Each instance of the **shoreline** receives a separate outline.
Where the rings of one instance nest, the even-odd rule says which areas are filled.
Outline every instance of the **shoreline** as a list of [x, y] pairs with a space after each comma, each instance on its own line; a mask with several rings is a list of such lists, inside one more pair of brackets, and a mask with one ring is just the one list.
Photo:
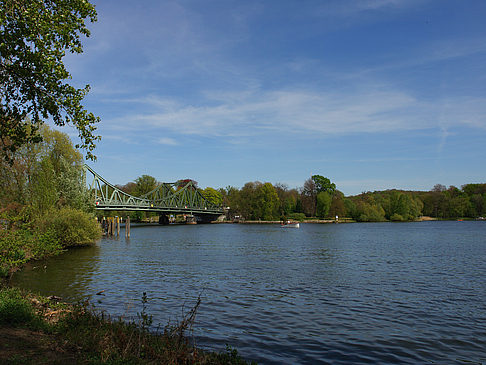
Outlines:
[[227, 346], [225, 351], [216, 352], [197, 347], [186, 334], [193, 326], [200, 301], [175, 325], [168, 325], [154, 332], [150, 328], [153, 317], [143, 309], [137, 321], [114, 318], [101, 311], [96, 310], [90, 303], [76, 304], [64, 303], [61, 298], [54, 296], [45, 297], [26, 290], [8, 286], [4, 282], [0, 282], [0, 335], [3, 339], [0, 343], [0, 363], [33, 364], [46, 363], [63, 364], [67, 363], [86, 364], [119, 363], [142, 364], [165, 363], [204, 364], [257, 364], [241, 358], [237, 350]]

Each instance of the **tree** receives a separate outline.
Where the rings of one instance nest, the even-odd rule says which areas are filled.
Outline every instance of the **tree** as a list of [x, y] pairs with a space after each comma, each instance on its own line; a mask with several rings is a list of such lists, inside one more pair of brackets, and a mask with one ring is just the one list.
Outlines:
[[299, 194], [296, 189], [289, 189], [287, 185], [280, 183], [276, 183], [274, 187], [277, 193], [280, 203], [280, 214], [283, 216], [287, 216], [292, 213], [296, 212], [296, 208], [299, 198]]
[[222, 194], [218, 191], [210, 187], [208, 187], [202, 191], [202, 194], [205, 199], [215, 206], [221, 206], [223, 199]]
[[318, 193], [316, 198], [317, 202], [316, 213], [318, 217], [322, 217], [323, 218], [327, 216], [329, 212], [332, 201], [332, 196], [326, 191], [322, 191]]
[[256, 212], [257, 198], [257, 192], [262, 183], [257, 181], [258, 182], [247, 182], [240, 191], [238, 195], [238, 209], [241, 215], [246, 219], [258, 219], [258, 213]]
[[240, 192], [238, 188], [231, 186], [226, 186], [228, 187], [219, 189], [220, 194], [221, 193], [223, 201], [222, 203], [225, 208], [230, 208], [227, 214], [227, 218], [230, 219], [234, 218], [236, 215], [241, 214], [240, 211], [239, 204], [240, 200], [239, 195], [240, 197]]
[[447, 190], [446, 186], [445, 186], [441, 184], [435, 184], [432, 190], [434, 192], [442, 192]]
[[[61, 126], [70, 123], [77, 128], [81, 144], [75, 146], [86, 149], [86, 158], [95, 159], [92, 152], [99, 137], [94, 135], [95, 123], [99, 122], [99, 118], [88, 112], [81, 103], [89, 88], [89, 84], [79, 90], [66, 82], [71, 76], [62, 61], [67, 51], [73, 53], [82, 53], [81, 36], [91, 35], [85, 24], [87, 19], [94, 23], [97, 15], [94, 6], [86, 0], [52, 1], [37, 0], [0, 0], [0, 144], [5, 154], [4, 157], [12, 163], [12, 153], [25, 144], [40, 142], [41, 138], [37, 131], [45, 119], [52, 118], [55, 124]], [[31, 123], [26, 117], [30, 115]]]
[[116, 187], [128, 194], [133, 195], [135, 195], [137, 187], [136, 183], [132, 182], [128, 182], [127, 184], [123, 185], [116, 185]]
[[344, 195], [341, 191], [337, 190], [336, 190], [332, 198], [331, 206], [330, 207], [329, 212], [329, 216], [333, 217], [337, 216], [342, 217], [346, 216], [346, 209], [345, 204]]
[[265, 220], [269, 221], [275, 219], [279, 216], [279, 212], [280, 202], [276, 191], [274, 187], [271, 183], [267, 182], [259, 186], [257, 190], [256, 196], [257, 200], [256, 205], [256, 218]]
[[190, 179], [180, 179], [182, 180], [178, 180], [175, 184], [177, 186], [177, 190], [179, 190], [186, 186], [186, 185], [191, 184], [190, 187], [195, 190], [199, 189], [198, 188], [198, 182], [194, 180]]
[[316, 213], [316, 194], [317, 196], [315, 181], [311, 178], [305, 181], [302, 189], [301, 196], [302, 211], [308, 216], [314, 216]]
[[336, 185], [333, 183], [331, 183], [330, 179], [327, 178], [320, 175], [314, 175], [310, 178], [314, 181], [316, 192], [316, 193], [323, 192], [327, 192], [332, 196], [334, 193], [336, 189]]
[[137, 196], [141, 196], [155, 189], [158, 185], [158, 184], [157, 180], [153, 177], [149, 175], [141, 175], [143, 176], [137, 178], [135, 181], [136, 185], [135, 194]]
[[38, 129], [43, 142], [35, 144], [26, 144], [13, 153], [14, 163], [10, 164], [0, 157], [0, 191], [0, 205], [13, 201], [23, 205], [32, 205], [35, 212], [40, 213], [44, 212], [55, 206], [61, 207], [67, 205], [77, 209], [89, 211], [89, 195], [83, 179], [82, 156], [74, 147], [68, 136], [64, 133], [51, 129], [45, 124]]

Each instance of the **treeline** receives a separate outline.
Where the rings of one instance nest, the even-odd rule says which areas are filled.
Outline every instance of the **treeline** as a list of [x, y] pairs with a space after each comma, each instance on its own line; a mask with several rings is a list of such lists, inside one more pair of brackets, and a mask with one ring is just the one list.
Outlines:
[[[278, 183], [247, 182], [241, 189], [231, 186], [218, 189], [211, 188], [199, 189], [203, 196], [213, 204], [227, 208], [227, 219], [261, 220], [268, 221], [287, 219], [302, 220], [312, 218], [322, 219], [349, 218], [359, 222], [398, 221], [412, 221], [421, 216], [427, 216], [439, 219], [450, 219], [462, 217], [475, 218], [486, 215], [486, 184], [466, 184], [460, 189], [451, 185], [449, 188], [439, 184], [435, 185], [431, 191], [410, 191], [394, 190], [367, 192], [354, 196], [345, 197], [328, 178], [318, 175], [313, 175], [299, 188], [290, 188], [284, 184]], [[153, 176], [143, 175], [132, 182], [117, 187], [130, 194], [140, 196], [156, 188], [160, 184]], [[132, 219], [141, 219], [157, 213], [131, 212]], [[181, 186], [190, 180], [181, 180]], [[198, 182], [192, 181], [196, 187]]]
[[328, 179], [315, 174], [311, 179], [307, 180], [300, 189], [288, 189], [284, 184], [277, 184], [254, 182], [247, 183], [242, 189], [231, 187], [219, 190], [225, 206], [229, 206], [232, 217], [239, 216], [246, 219], [255, 220], [270, 220], [286, 218], [302, 219], [314, 217], [323, 218], [348, 217], [360, 222], [381, 221], [408, 221], [415, 220], [422, 215], [440, 219], [449, 219], [462, 217], [475, 218], [486, 215], [486, 184], [464, 184], [461, 189], [453, 186], [448, 187], [438, 184], [430, 191], [406, 191], [394, 190], [367, 192], [354, 196], [345, 197]]
[[[85, 245], [93, 242], [101, 236], [101, 231], [94, 218], [94, 208], [90, 201], [90, 195], [84, 182], [83, 161], [82, 155], [75, 149], [67, 135], [43, 125], [37, 133], [40, 142], [25, 144], [13, 151], [3, 150], [0, 157], [0, 276], [5, 276], [14, 268], [31, 259], [37, 259], [57, 253], [69, 246]], [[8, 146], [8, 138], [2, 142]]]

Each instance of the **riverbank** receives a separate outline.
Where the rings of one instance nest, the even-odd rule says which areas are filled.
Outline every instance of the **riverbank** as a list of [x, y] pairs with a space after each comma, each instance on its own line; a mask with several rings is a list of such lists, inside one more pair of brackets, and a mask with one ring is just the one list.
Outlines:
[[113, 319], [105, 314], [96, 312], [87, 302], [82, 305], [74, 305], [60, 302], [58, 297], [41, 297], [19, 289], [6, 287], [3, 283], [0, 289], [0, 335], [2, 339], [0, 346], [0, 363], [17, 364], [36, 364], [40, 363], [59, 364], [73, 363], [82, 364], [103, 364], [108, 363], [151, 364], [156, 363], [179, 364], [247, 364], [236, 351], [228, 347], [226, 351], [221, 353], [207, 352], [194, 346], [186, 335], [186, 330], [190, 329], [193, 324], [199, 301], [176, 326], [167, 326], [162, 330], [155, 333], [149, 332], [152, 317], [143, 310], [137, 322], [126, 322], [121, 319]]

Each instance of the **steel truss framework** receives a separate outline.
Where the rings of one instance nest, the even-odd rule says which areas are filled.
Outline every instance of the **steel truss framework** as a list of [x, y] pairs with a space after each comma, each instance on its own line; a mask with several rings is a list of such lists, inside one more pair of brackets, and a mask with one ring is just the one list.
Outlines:
[[152, 211], [171, 214], [219, 215], [223, 214], [223, 209], [210, 203], [197, 189], [191, 180], [184, 187], [179, 187], [174, 183], [163, 183], [153, 190], [140, 197], [136, 197], [126, 193], [121, 190], [107, 181], [90, 167], [84, 164], [86, 184], [91, 191], [94, 205], [96, 209], [101, 210], [136, 211]]

